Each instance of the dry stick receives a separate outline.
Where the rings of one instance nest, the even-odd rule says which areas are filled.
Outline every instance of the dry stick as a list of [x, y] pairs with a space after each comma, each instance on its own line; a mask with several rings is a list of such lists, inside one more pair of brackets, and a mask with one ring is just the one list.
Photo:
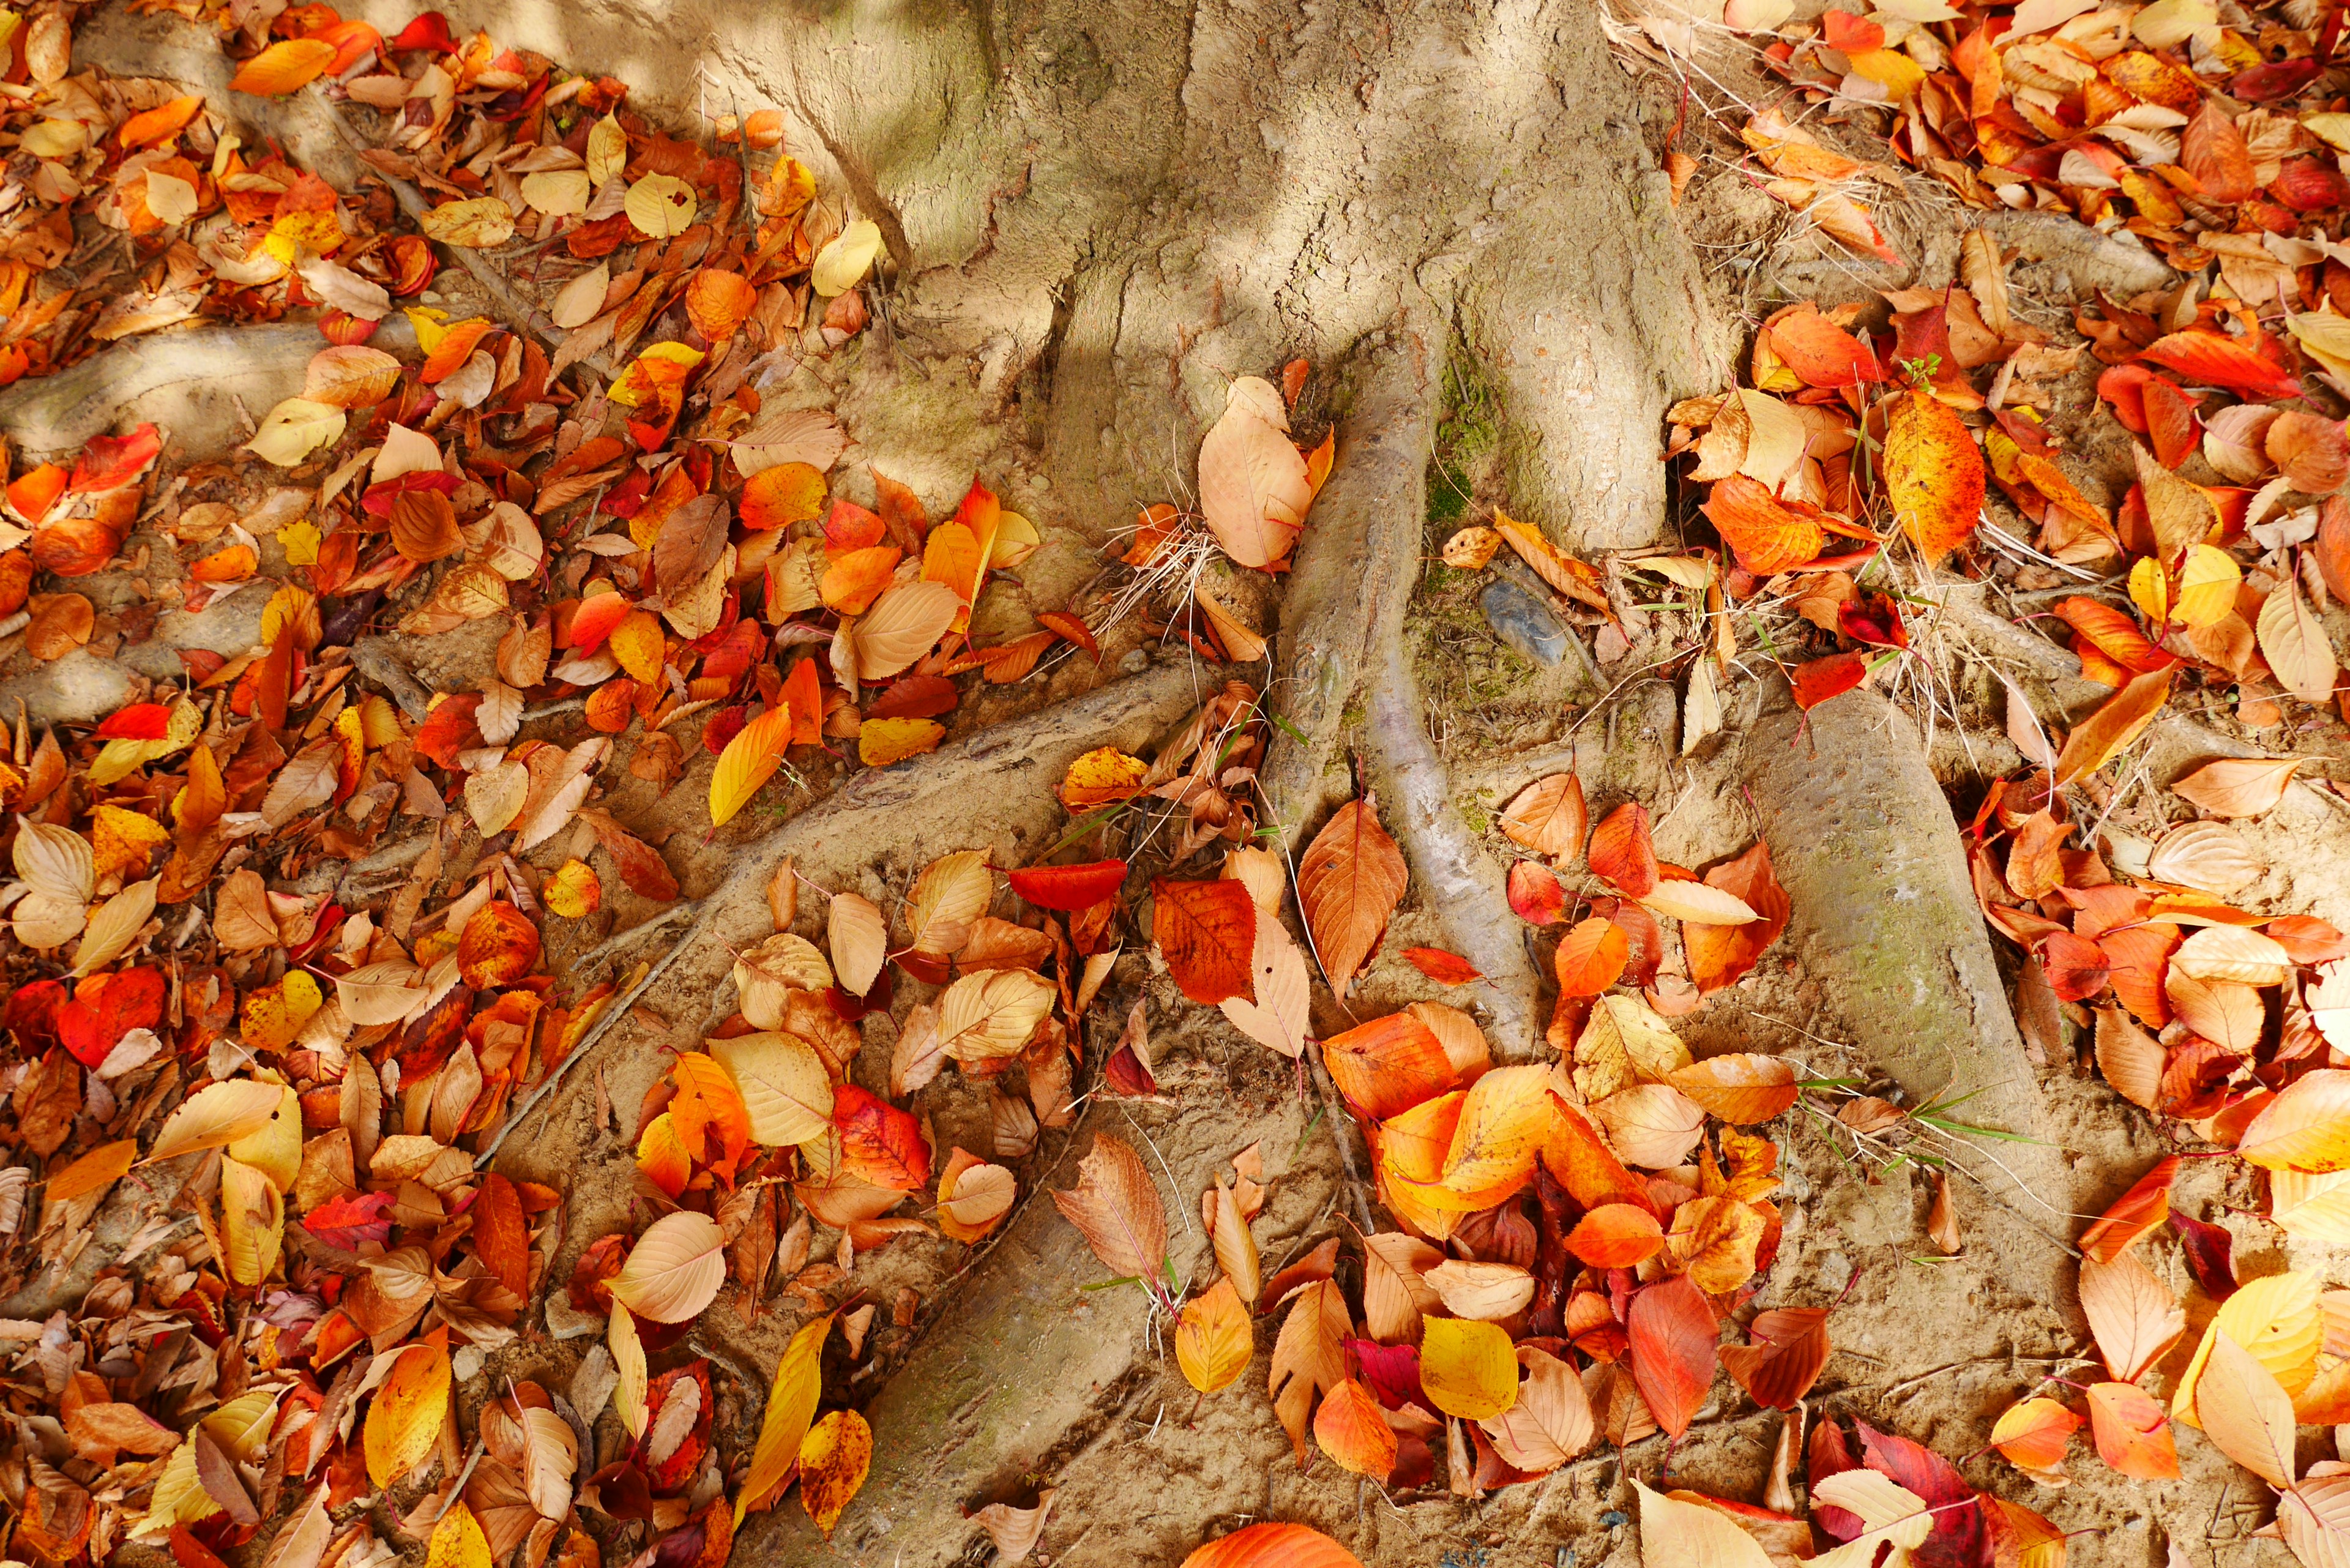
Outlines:
[[624, 995], [617, 999], [548, 1076], [513, 1113], [474, 1162], [476, 1170], [486, 1168], [504, 1141], [540, 1104], [551, 1095], [567, 1074], [608, 1031], [628, 1015], [630, 1008], [694, 943], [715, 917], [723, 901], [715, 896], [704, 902], [693, 927]]

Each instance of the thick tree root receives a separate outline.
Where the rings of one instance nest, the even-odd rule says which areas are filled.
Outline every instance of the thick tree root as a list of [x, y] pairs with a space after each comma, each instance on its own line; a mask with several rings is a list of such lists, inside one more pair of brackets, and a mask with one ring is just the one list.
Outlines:
[[1762, 690], [1760, 713], [1743, 735], [1745, 774], [1792, 915], [1789, 930], [1804, 973], [1825, 992], [1830, 1014], [1865, 1061], [1897, 1085], [1908, 1109], [1934, 1108], [1950, 1121], [2032, 1142], [1979, 1139], [1966, 1139], [1951, 1154], [1988, 1191], [2056, 1245], [2071, 1189], [2036, 1075], [2022, 1046], [1972, 889], [1956, 824], [1913, 725], [1887, 698], [1864, 688], [1802, 714], [1775, 676]]

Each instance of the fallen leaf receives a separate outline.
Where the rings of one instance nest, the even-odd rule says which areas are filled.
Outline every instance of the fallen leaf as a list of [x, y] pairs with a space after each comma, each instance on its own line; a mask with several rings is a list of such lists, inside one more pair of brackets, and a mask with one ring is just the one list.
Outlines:
[[1353, 980], [1377, 947], [1405, 889], [1408, 877], [1402, 855], [1378, 818], [1376, 796], [1367, 793], [1341, 807], [1311, 843], [1299, 861], [1296, 875], [1299, 904], [1315, 940], [1315, 949], [1334, 990], [1342, 997], [1348, 993]]

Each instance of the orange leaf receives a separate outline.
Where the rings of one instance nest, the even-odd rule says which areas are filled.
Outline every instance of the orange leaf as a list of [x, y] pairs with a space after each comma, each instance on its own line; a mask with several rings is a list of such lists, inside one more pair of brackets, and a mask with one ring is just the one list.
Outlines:
[[1561, 941], [1555, 955], [1555, 965], [1562, 996], [1575, 997], [1596, 996], [1609, 989], [1621, 976], [1629, 960], [1629, 940], [1624, 930], [1607, 919], [1591, 917], [1575, 926]]
[[868, 767], [885, 767], [935, 750], [946, 733], [944, 726], [930, 719], [892, 718], [865, 720], [858, 729], [858, 759]]
[[1523, 789], [1507, 805], [1501, 823], [1505, 835], [1514, 842], [1555, 860], [1580, 856], [1587, 824], [1587, 808], [1578, 775], [1565, 772], [1540, 779]]
[[750, 1117], [741, 1094], [725, 1068], [706, 1054], [697, 1052], [680, 1054], [671, 1064], [671, 1075], [677, 1088], [667, 1113], [675, 1127], [681, 1144], [697, 1161], [716, 1166], [723, 1160], [731, 1172], [751, 1139]]
[[781, 766], [792, 731], [789, 709], [780, 706], [769, 709], [746, 723], [725, 745], [711, 780], [709, 805], [713, 827], [723, 826], [756, 794]]
[[202, 109], [203, 99], [199, 94], [175, 98], [156, 108], [132, 116], [124, 121], [118, 133], [118, 144], [124, 152], [134, 152], [168, 141], [189, 124]]
[[2084, 1255], [2101, 1263], [2110, 1263], [2138, 1239], [2168, 1218], [2169, 1191], [2180, 1161], [2176, 1155], [2164, 1157], [2083, 1234], [2079, 1245]]
[[1737, 897], [1762, 918], [1755, 921], [1724, 927], [1684, 920], [1680, 930], [1691, 978], [1701, 994], [1709, 994], [1741, 981], [1784, 930], [1791, 914], [1791, 902], [1773, 874], [1767, 845], [1759, 839], [1746, 853], [1709, 869], [1704, 882]]
[[465, 365], [483, 339], [495, 326], [487, 319], [476, 317], [450, 325], [418, 372], [423, 384], [434, 385], [453, 375]]
[[1580, 1261], [1595, 1268], [1635, 1267], [1659, 1250], [1664, 1244], [1664, 1231], [1655, 1216], [1647, 1210], [1627, 1203], [1604, 1204], [1586, 1212], [1565, 1239], [1566, 1249]]
[[1630, 1345], [1629, 1357], [1634, 1382], [1659, 1427], [1676, 1438], [1687, 1431], [1710, 1386], [1717, 1364], [1718, 1331], [1713, 1314], [1698, 1287], [1683, 1275], [1644, 1287], [1633, 1296], [1627, 1324]]
[[285, 96], [295, 91], [323, 74], [338, 54], [334, 44], [317, 39], [298, 38], [277, 42], [245, 62], [239, 68], [230, 83], [232, 89], [259, 96]]
[[1197, 468], [1201, 512], [1211, 534], [1233, 561], [1245, 567], [1264, 568], [1284, 558], [1294, 545], [1315, 497], [1306, 462], [1287, 437], [1287, 417], [1277, 390], [1259, 378], [1243, 377], [1232, 383], [1227, 407], [1201, 443]]
[[1433, 1031], [1409, 1012], [1398, 1012], [1367, 1022], [1323, 1042], [1324, 1060], [1336, 1085], [1359, 1116], [1383, 1121], [1454, 1086], [1460, 1074]]
[[2053, 783], [2059, 787], [2095, 772], [2133, 742], [2159, 713], [2168, 698], [2172, 671], [2166, 670], [2137, 675], [2071, 732], [2058, 759]]
[[1201, 1393], [1212, 1393], [1234, 1382], [1247, 1368], [1254, 1347], [1250, 1315], [1229, 1275], [1224, 1275], [1213, 1286], [1184, 1305], [1174, 1333], [1174, 1346], [1180, 1368], [1191, 1386]]
[[714, 344], [731, 337], [747, 318], [757, 301], [756, 290], [743, 275], [719, 268], [706, 266], [696, 272], [686, 290], [685, 303], [688, 315], [702, 336]]
[[2078, 596], [2070, 596], [2054, 606], [2054, 612], [2107, 657], [2132, 672], [2143, 674], [2172, 669], [2181, 661], [2157, 647], [2144, 636], [2132, 618], [2118, 608]]
[[1644, 806], [1628, 802], [1609, 813], [1593, 832], [1586, 859], [1591, 870], [1615, 886], [1622, 894], [1636, 899], [1647, 898], [1656, 888], [1659, 870], [1650, 837], [1649, 816]]
[[2270, 1102], [2243, 1131], [2237, 1150], [2246, 1160], [2273, 1171], [2292, 1170], [2321, 1175], [2350, 1168], [2350, 1070], [2322, 1069], [2302, 1075]]
[[2060, 1470], [2071, 1437], [2080, 1424], [2079, 1417], [2055, 1399], [2034, 1397], [2018, 1401], [2001, 1415], [1991, 1435], [1991, 1444], [2021, 1469], [2031, 1474]]
[[461, 934], [457, 954], [461, 976], [474, 989], [494, 989], [514, 984], [528, 975], [538, 961], [542, 943], [536, 925], [512, 903], [495, 902], [484, 905], [469, 918]]
[[1985, 498], [1986, 477], [1982, 454], [1956, 411], [1927, 390], [1912, 389], [1891, 410], [1883, 458], [1885, 480], [1894, 516], [1930, 562], [1937, 562], [1971, 537]]
[[2175, 1441], [2169, 1420], [2160, 1405], [2136, 1386], [2110, 1381], [2092, 1386], [2087, 1392], [2092, 1432], [2100, 1458], [2119, 1474], [2154, 1481], [2178, 1478]]
[[666, 1110], [647, 1123], [639, 1137], [636, 1152], [637, 1169], [650, 1182], [673, 1200], [681, 1195], [691, 1178], [692, 1158], [679, 1134], [674, 1119]]
[[1819, 524], [1784, 505], [1764, 484], [1744, 474], [1731, 474], [1717, 483], [1701, 508], [1745, 570], [1757, 576], [1767, 576], [1804, 565], [1818, 556], [1826, 537]]
[[848, 616], [862, 615], [890, 581], [902, 553], [896, 545], [879, 545], [849, 551], [833, 560], [819, 581], [819, 593], [827, 608]]
[[1464, 959], [1445, 950], [1414, 946], [1404, 950], [1403, 956], [1430, 980], [1446, 986], [1456, 986], [1482, 979], [1482, 973]]
[[1358, 1559], [1326, 1534], [1303, 1524], [1257, 1522], [1196, 1549], [1186, 1557], [1180, 1568], [1363, 1568]]
[[[798, 1457], [801, 1499], [811, 1519], [828, 1540], [844, 1509], [866, 1480], [872, 1457], [872, 1433], [864, 1417], [853, 1409], [838, 1409], [827, 1414], [810, 1428], [801, 1442]], [[723, 1510], [723, 1499], [715, 1500]]]
[[1791, 1411], [1808, 1392], [1825, 1366], [1831, 1349], [1827, 1330], [1828, 1309], [1796, 1308], [1770, 1310], [1757, 1315], [1747, 1330], [1754, 1344], [1722, 1347], [1720, 1354], [1723, 1367], [1760, 1405]]
[[1396, 1431], [1388, 1424], [1379, 1402], [1363, 1383], [1352, 1377], [1343, 1380], [1326, 1396], [1315, 1417], [1313, 1430], [1319, 1448], [1342, 1469], [1384, 1481], [1395, 1466], [1398, 1449]]
[[1805, 301], [1778, 313], [1764, 325], [1771, 347], [1777, 357], [1806, 384], [1819, 388], [1840, 389], [1883, 380], [1886, 373], [1867, 347], [1823, 316], [1814, 305]]
[[1748, 1125], [1767, 1121], [1791, 1108], [1800, 1096], [1794, 1063], [1768, 1054], [1740, 1053], [1710, 1057], [1669, 1073], [1666, 1081], [1711, 1115], [1734, 1124]]
[[1298, 901], [1315, 941], [1315, 950], [1335, 992], [1344, 998], [1357, 972], [1376, 949], [1406, 888], [1407, 873], [1402, 855], [1378, 818], [1376, 795], [1368, 793], [1341, 807], [1315, 837], [1297, 865]]
[[1180, 881], [1154, 880], [1152, 935], [1180, 990], [1192, 1002], [1210, 1006], [1232, 996], [1253, 1001], [1252, 961], [1258, 914], [1245, 884], [1236, 880]]

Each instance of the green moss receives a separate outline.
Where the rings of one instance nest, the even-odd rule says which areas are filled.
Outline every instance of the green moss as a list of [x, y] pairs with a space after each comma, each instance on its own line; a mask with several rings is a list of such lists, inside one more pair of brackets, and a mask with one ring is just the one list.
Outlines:
[[1448, 366], [1445, 378], [1444, 409], [1436, 431], [1427, 478], [1427, 518], [1431, 524], [1452, 524], [1468, 515], [1481, 464], [1499, 443], [1499, 427], [1494, 399], [1470, 359], [1457, 356]]
[[1474, 835], [1482, 836], [1490, 830], [1492, 820], [1491, 814], [1481, 802], [1463, 799], [1455, 802], [1460, 815], [1464, 823]]

